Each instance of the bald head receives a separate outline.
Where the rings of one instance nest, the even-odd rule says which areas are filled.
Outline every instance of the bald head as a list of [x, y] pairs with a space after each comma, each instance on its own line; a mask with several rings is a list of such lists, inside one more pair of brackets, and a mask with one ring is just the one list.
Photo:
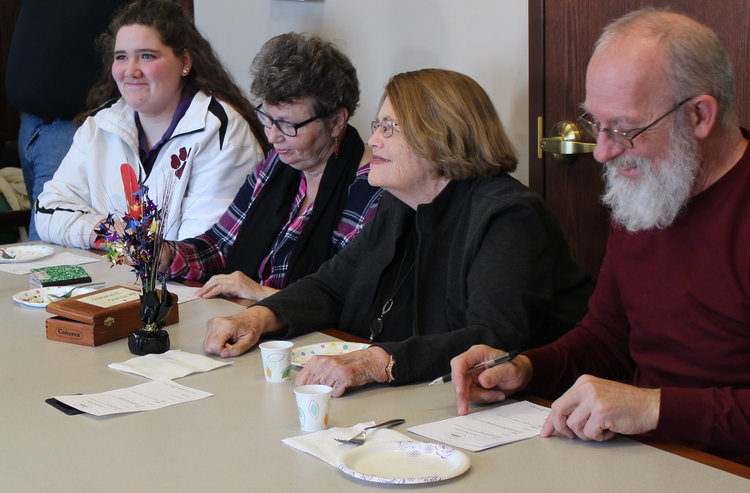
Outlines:
[[632, 37], [625, 43], [611, 43], [600, 46], [592, 56], [587, 69], [585, 109], [600, 118], [608, 119], [613, 116], [615, 120], [607, 123], [621, 129], [630, 129], [639, 127], [644, 120], [649, 120], [658, 113], [677, 101], [678, 96], [674, 94], [673, 87], [664, 81], [668, 78], [663, 47], [654, 44], [651, 38]]
[[719, 123], [726, 128], [736, 127], [738, 123], [735, 101], [735, 84], [731, 60], [715, 33], [711, 29], [684, 15], [647, 8], [627, 14], [606, 26], [596, 44], [592, 64], [606, 55], [622, 64], [624, 72], [641, 69], [650, 64], [652, 69], [661, 71], [664, 78], [661, 83], [663, 91], [671, 95], [670, 99], [675, 101], [702, 94], [709, 94], [717, 100], [719, 108]]
[[652, 40], [655, 44], [667, 38], [679, 36], [679, 32], [700, 31], [704, 30], [713, 33], [710, 29], [689, 17], [679, 14], [649, 7], [634, 11], [614, 20], [604, 28], [602, 34], [595, 44], [595, 50], [611, 42], [619, 36], [633, 36]]

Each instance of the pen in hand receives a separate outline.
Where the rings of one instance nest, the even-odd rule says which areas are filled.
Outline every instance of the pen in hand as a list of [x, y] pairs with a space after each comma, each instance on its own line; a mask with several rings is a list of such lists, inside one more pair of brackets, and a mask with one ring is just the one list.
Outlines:
[[[519, 351], [510, 351], [496, 358], [479, 363], [471, 367], [468, 371], [470, 372], [479, 369], [487, 369], [504, 363], [513, 360], [519, 353]], [[437, 378], [428, 384], [429, 385], [442, 384], [451, 381], [451, 374], [449, 373]]]

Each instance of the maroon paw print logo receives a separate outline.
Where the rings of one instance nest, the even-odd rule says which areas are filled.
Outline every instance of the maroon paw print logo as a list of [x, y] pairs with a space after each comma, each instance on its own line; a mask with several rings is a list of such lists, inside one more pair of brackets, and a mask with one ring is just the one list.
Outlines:
[[171, 167], [175, 170], [175, 174], [178, 179], [182, 176], [190, 151], [186, 150], [184, 147], [179, 150], [178, 154], [173, 154], [171, 157]]

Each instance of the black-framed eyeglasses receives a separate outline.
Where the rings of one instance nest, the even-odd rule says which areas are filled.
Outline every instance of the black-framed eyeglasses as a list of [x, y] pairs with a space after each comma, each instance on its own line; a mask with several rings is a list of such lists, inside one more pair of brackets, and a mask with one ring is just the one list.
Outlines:
[[371, 122], [371, 130], [374, 135], [378, 129], [382, 129], [384, 139], [392, 136], [395, 130], [398, 125], [395, 121], [389, 119], [385, 119], [381, 121], [375, 120]]
[[610, 128], [602, 128], [599, 123], [596, 123], [590, 119], [588, 113], [585, 113], [578, 118], [578, 121], [586, 132], [594, 138], [598, 140], [598, 136], [602, 132], [606, 133], [609, 138], [616, 144], [623, 148], [630, 149], [634, 147], [634, 139], [641, 134], [655, 125], [678, 109], [693, 98], [690, 97], [681, 101], [663, 115], [644, 127], [623, 131]]
[[298, 129], [312, 122], [317, 119], [322, 118], [319, 114], [299, 123], [295, 123], [285, 120], [278, 120], [274, 119], [268, 114], [261, 110], [262, 103], [254, 108], [260, 122], [264, 127], [269, 128], [275, 125], [281, 133], [289, 137], [296, 137], [298, 133]]

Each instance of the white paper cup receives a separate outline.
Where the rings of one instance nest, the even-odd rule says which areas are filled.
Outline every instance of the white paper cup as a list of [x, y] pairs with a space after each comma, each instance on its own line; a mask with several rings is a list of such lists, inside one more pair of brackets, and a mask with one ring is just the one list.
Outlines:
[[295, 388], [295, 392], [298, 414], [300, 422], [300, 428], [304, 431], [320, 431], [328, 428], [329, 414], [329, 404], [332, 391], [332, 387], [325, 385], [306, 385]]
[[268, 341], [259, 344], [263, 366], [263, 371], [266, 381], [271, 382], [283, 382], [289, 380], [291, 373], [291, 355], [293, 343], [288, 341]]

